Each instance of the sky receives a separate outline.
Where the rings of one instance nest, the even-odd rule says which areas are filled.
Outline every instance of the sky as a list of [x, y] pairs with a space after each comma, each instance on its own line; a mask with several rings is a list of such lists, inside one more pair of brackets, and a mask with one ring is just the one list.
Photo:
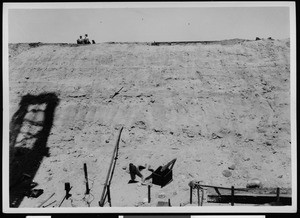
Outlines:
[[220, 40], [238, 38], [247, 39], [264, 38], [271, 37], [275, 39], [284, 39], [290, 37], [289, 7], [185, 7], [131, 8], [99, 8], [91, 9], [87, 8], [53, 9], [8, 9], [8, 43], [14, 43], [33, 42], [56, 43], [75, 43], [79, 35], [88, 34], [90, 39], [96, 40], [96, 43], [105, 42], [142, 42], [165, 41], [205, 41]]

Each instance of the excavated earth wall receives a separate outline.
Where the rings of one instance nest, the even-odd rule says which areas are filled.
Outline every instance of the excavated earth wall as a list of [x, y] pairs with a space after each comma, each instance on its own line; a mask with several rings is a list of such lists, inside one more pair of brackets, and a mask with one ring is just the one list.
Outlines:
[[[210, 185], [244, 187], [251, 178], [258, 178], [265, 187], [276, 187], [291, 188], [291, 140], [290, 117], [290, 55], [289, 40], [270, 40], [248, 41], [239, 40], [235, 43], [186, 44], [153, 46], [145, 44], [98, 44], [82, 46], [63, 44], [11, 44], [9, 63], [9, 106], [11, 125], [10, 158], [19, 164], [12, 174], [24, 173], [37, 154], [42, 156], [35, 171], [32, 175], [39, 188], [44, 190], [44, 194], [35, 199], [25, 198], [19, 207], [35, 207], [50, 194], [55, 193], [58, 201], [64, 194], [64, 182], [71, 182], [73, 202], [66, 201], [63, 206], [98, 206], [103, 186], [120, 127], [124, 126], [120, 144], [119, 155], [111, 188], [113, 206], [155, 206], [162, 196], [171, 199], [172, 205], [177, 206], [189, 200], [189, 180], [200, 180]], [[155, 185], [152, 190], [153, 200], [150, 204], [145, 201], [147, 194], [147, 187], [140, 184], [129, 184], [128, 164], [150, 165], [154, 168], [173, 159], [177, 158], [173, 171], [174, 179], [171, 183], [162, 189]], [[87, 163], [92, 196], [84, 196], [85, 183], [83, 169], [83, 163]], [[53, 96], [43, 101], [38, 100], [30, 102], [22, 110], [20, 103], [24, 96], [40, 99], [42, 94]], [[36, 146], [44, 146], [43, 152], [29, 152]], [[46, 111], [47, 105], [53, 105], [53, 100], [55, 104], [52, 112]], [[16, 155], [16, 148], [26, 148], [24, 152]], [[41, 136], [39, 132], [44, 128], [48, 128]], [[22, 156], [30, 155], [21, 163]], [[19, 178], [11, 178], [11, 183], [15, 182]], [[151, 172], [143, 170], [145, 176]], [[112, 97], [119, 89], [120, 93]]]

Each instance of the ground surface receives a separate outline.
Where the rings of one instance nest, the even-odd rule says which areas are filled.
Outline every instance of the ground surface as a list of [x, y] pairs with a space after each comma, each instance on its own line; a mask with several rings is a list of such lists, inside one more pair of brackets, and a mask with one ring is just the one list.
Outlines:
[[[204, 184], [230, 187], [232, 185], [243, 188], [251, 178], [258, 178], [265, 187], [275, 187], [291, 188], [290, 105], [290, 73], [289, 40], [229, 41], [223, 43], [167, 45], [153, 46], [142, 44], [99, 44], [84, 46], [78, 46], [62, 44], [10, 44], [9, 72], [10, 90], [10, 119], [18, 110], [21, 99], [25, 94], [38, 95], [45, 93], [52, 93], [60, 100], [54, 112], [53, 123], [45, 145], [49, 150], [49, 155], [43, 157], [34, 178], [38, 189], [43, 189], [44, 193], [38, 198], [24, 198], [19, 207], [36, 207], [51, 194], [56, 193], [47, 203], [56, 200], [56, 207], [64, 195], [64, 183], [70, 181], [72, 197], [60, 206], [65, 207], [77, 207], [98, 206], [112, 154], [120, 127], [124, 127], [121, 137], [119, 155], [111, 187], [112, 206], [156, 206], [157, 202], [170, 200], [173, 206], [185, 205], [189, 200], [189, 188], [188, 183], [192, 180], [201, 180]], [[173, 170], [173, 181], [165, 187], [153, 186], [151, 204], [146, 203], [147, 195], [147, 187], [139, 183], [129, 184], [128, 164], [149, 165], [155, 168], [177, 157]], [[27, 128], [23, 122], [20, 132], [15, 133], [16, 141], [12, 146], [26, 147], [30, 150], [33, 145], [24, 135], [40, 130], [32, 124]], [[87, 164], [91, 194], [86, 196], [83, 163]], [[29, 107], [40, 107], [42, 112], [45, 105], [34, 105]], [[146, 176], [151, 173], [146, 169], [141, 172]], [[123, 87], [119, 94], [112, 98], [110, 97]], [[36, 158], [32, 155], [27, 161]], [[32, 112], [28, 109], [26, 116]]]

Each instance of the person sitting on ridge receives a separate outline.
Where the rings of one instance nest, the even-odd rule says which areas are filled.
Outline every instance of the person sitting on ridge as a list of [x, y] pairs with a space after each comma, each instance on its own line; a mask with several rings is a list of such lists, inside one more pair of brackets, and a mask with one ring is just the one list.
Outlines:
[[77, 38], [77, 44], [83, 44], [84, 42], [84, 41], [83, 39], [81, 35], [78, 40]]
[[88, 34], [85, 34], [84, 43], [85, 44], [90, 44], [89, 37], [88, 39]]

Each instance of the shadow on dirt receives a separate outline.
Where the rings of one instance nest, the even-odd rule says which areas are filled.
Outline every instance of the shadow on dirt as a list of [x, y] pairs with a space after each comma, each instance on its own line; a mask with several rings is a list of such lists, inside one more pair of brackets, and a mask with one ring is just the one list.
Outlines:
[[59, 103], [59, 99], [55, 93], [44, 93], [37, 96], [31, 95], [29, 94], [22, 97], [18, 111], [13, 116], [10, 125], [9, 172], [10, 207], [18, 207], [25, 196], [29, 196], [33, 188], [37, 185], [33, 180], [36, 173], [44, 156], [48, 156], [47, 142], [53, 123], [55, 109]]

